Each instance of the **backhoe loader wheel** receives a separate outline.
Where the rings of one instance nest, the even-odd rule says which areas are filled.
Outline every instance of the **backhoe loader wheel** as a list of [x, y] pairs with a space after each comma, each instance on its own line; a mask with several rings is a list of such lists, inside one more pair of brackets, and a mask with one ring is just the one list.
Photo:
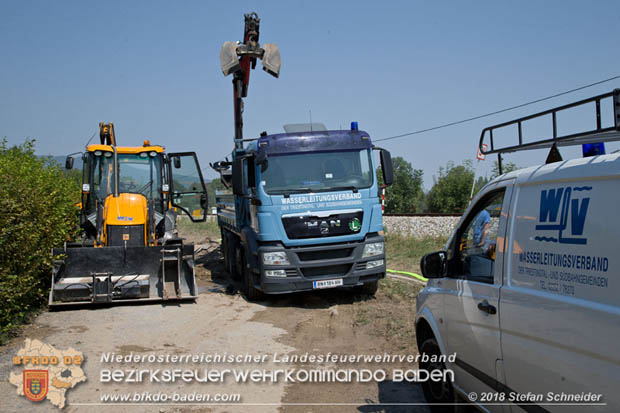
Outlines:
[[257, 301], [263, 299], [265, 296], [263, 292], [255, 288], [254, 283], [254, 277], [252, 272], [250, 268], [248, 268], [245, 256], [244, 249], [240, 248], [241, 254], [241, 260], [243, 268], [243, 292], [245, 296], [248, 301]]

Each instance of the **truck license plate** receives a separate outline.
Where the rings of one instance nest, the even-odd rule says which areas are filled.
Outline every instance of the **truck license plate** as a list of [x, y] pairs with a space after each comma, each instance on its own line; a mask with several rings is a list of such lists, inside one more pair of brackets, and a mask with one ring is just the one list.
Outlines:
[[343, 285], [343, 280], [341, 279], [333, 279], [329, 280], [313, 281], [313, 288], [316, 289], [327, 288], [331, 288], [341, 286]]

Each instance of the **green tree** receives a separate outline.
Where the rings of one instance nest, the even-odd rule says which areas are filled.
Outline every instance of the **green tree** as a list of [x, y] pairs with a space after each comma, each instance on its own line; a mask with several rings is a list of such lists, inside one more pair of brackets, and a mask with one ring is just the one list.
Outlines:
[[[516, 170], [521, 169], [515, 163], [511, 162], [502, 162], [502, 174], [508, 173]], [[496, 177], [500, 175], [499, 170], [499, 165], [497, 160], [495, 160], [493, 166], [492, 170], [491, 179], [493, 179]]]
[[[486, 176], [478, 176], [475, 181], [473, 194], [474, 196], [488, 183], [495, 178], [499, 176], [499, 170], [498, 161], [495, 159], [492, 169], [490, 178]], [[502, 167], [502, 171], [504, 174], [521, 168], [512, 162], [503, 162]]]
[[[386, 213], [417, 213], [422, 212], [424, 197], [422, 186], [422, 181], [423, 171], [418, 169], [413, 169], [411, 164], [401, 157], [396, 157], [392, 159], [394, 174], [394, 183], [386, 189], [385, 210]], [[383, 177], [381, 168], [377, 168], [377, 173], [379, 188], [383, 186]]]
[[475, 196], [485, 185], [491, 181], [487, 176], [478, 176], [475, 180], [474, 188], [473, 192], [473, 196]]
[[462, 213], [469, 203], [472, 185], [474, 178], [474, 172], [471, 161], [467, 160], [461, 165], [455, 166], [453, 162], [448, 162], [445, 167], [439, 167], [438, 176], [434, 178], [434, 184], [427, 197], [427, 203], [429, 212], [436, 213]]
[[30, 312], [40, 307], [46, 300], [48, 294], [53, 261], [50, 251], [52, 247], [59, 247], [76, 236], [78, 228], [74, 203], [79, 199], [80, 188], [74, 176], [66, 176], [59, 164], [34, 155], [34, 140], [28, 140], [20, 146], [8, 147], [5, 139], [0, 144], [0, 175], [2, 179], [0, 186], [0, 265], [0, 340], [15, 325], [22, 322]]
[[216, 191], [225, 190], [226, 188], [219, 178], [215, 178], [206, 184], [207, 188], [207, 191], [209, 208], [216, 206], [216, 197], [215, 195]]

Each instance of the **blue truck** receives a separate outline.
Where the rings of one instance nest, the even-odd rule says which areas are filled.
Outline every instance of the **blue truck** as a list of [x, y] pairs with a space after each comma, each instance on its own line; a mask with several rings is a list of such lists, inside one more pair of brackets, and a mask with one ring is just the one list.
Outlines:
[[232, 187], [232, 193], [218, 193], [216, 199], [225, 265], [230, 274], [241, 277], [244, 294], [251, 299], [258, 299], [264, 294], [274, 294], [334, 287], [356, 287], [359, 291], [369, 294], [376, 293], [379, 279], [384, 278], [386, 273], [384, 239], [382, 235], [382, 209], [379, 196], [380, 189], [376, 175], [373, 151], [379, 149], [384, 183], [389, 185], [393, 179], [390, 153], [373, 146], [368, 132], [353, 130], [313, 131], [265, 135], [232, 152], [231, 169], [221, 170], [223, 181]]
[[275, 44], [259, 45], [259, 17], [254, 13], [245, 14], [244, 42], [225, 42], [219, 52], [223, 75], [233, 75], [234, 117], [235, 126], [234, 147], [230, 160], [216, 162], [210, 165], [221, 174], [221, 180], [233, 193], [215, 195], [225, 264], [229, 274], [243, 278], [242, 289], [248, 300], [260, 299], [264, 294], [276, 294], [336, 287], [356, 287], [363, 292], [375, 294], [379, 281], [386, 274], [384, 239], [382, 235], [382, 215], [373, 150], [379, 150], [384, 184], [389, 185], [393, 180], [392, 162], [388, 151], [374, 147], [368, 133], [358, 130], [356, 121], [349, 130], [318, 130], [311, 128], [270, 135], [263, 132], [259, 138], [243, 139], [243, 98], [247, 96], [250, 74], [259, 58], [266, 72], [278, 78], [281, 64], [279, 49]]

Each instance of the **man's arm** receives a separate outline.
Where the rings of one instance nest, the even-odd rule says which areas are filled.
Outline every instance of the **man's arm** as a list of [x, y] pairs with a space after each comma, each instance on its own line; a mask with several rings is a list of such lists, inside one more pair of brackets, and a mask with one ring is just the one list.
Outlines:
[[481, 236], [481, 240], [479, 244], [478, 245], [479, 247], [483, 247], [485, 245], [486, 241], [490, 226], [490, 222], [486, 222], [483, 227]]

